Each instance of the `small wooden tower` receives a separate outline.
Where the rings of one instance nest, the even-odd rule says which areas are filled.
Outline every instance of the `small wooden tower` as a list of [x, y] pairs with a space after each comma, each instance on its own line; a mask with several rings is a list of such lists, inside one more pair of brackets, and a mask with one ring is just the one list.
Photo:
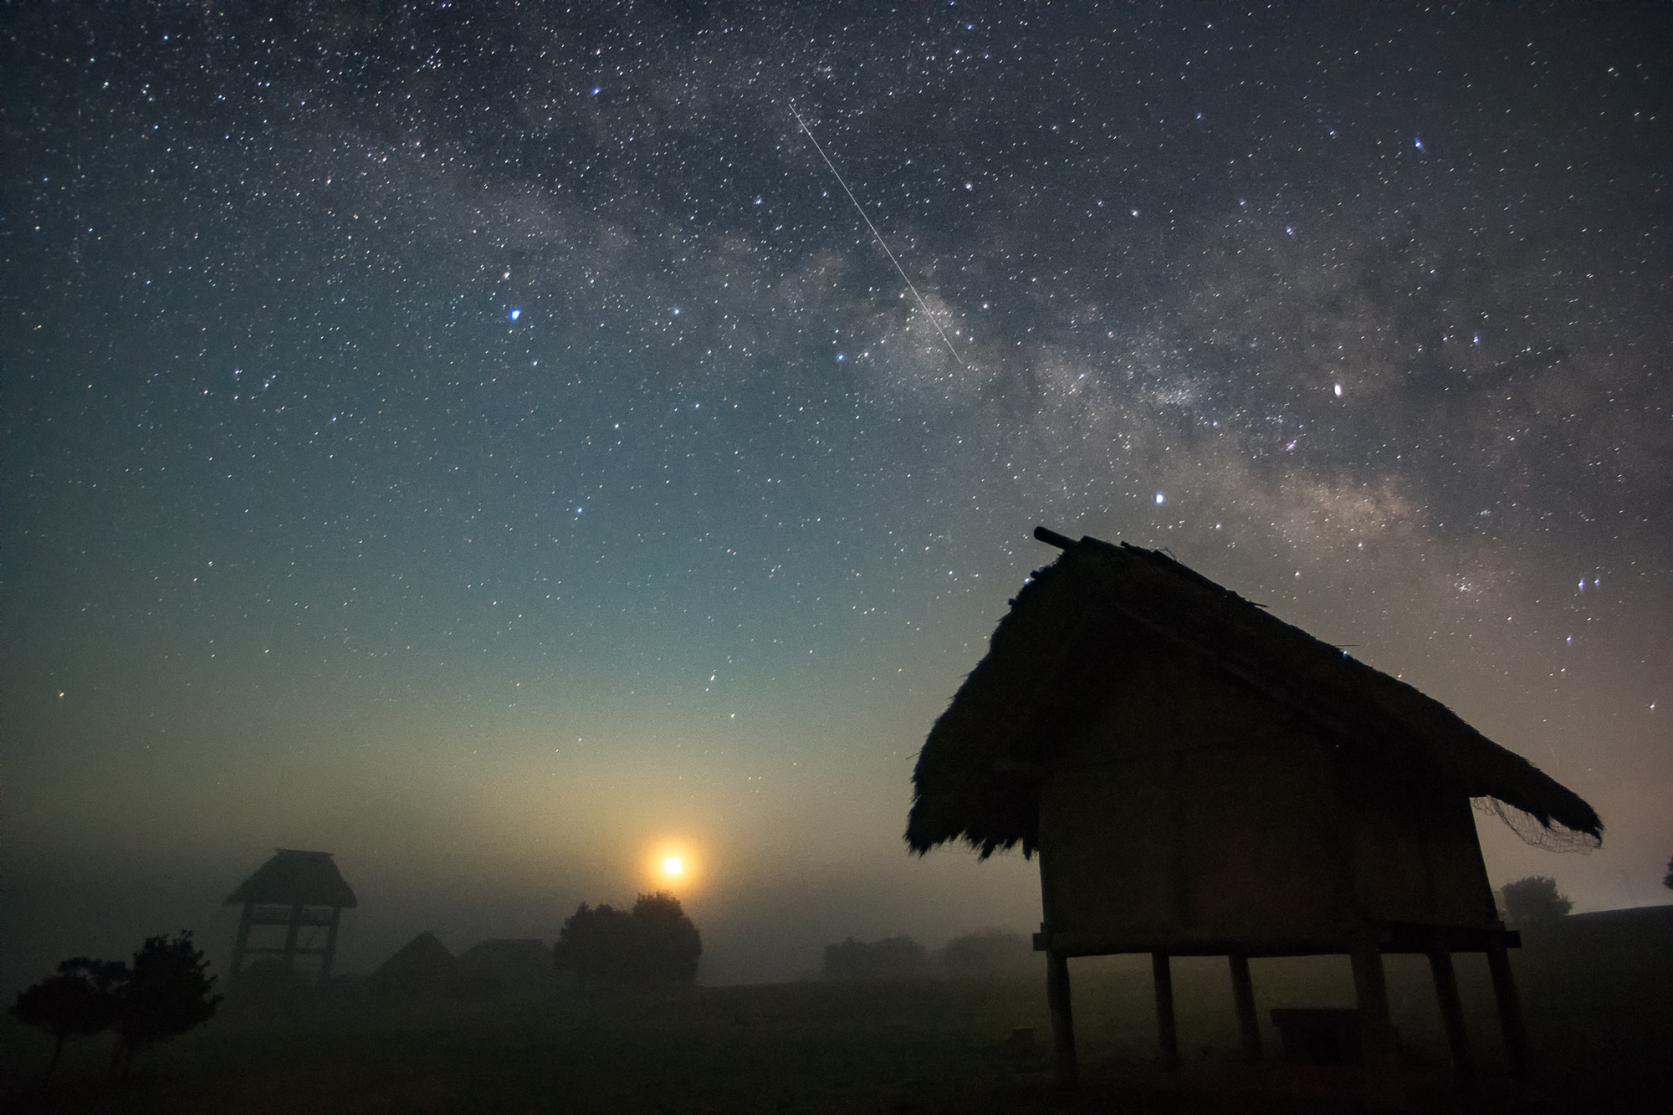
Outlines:
[[[296, 957], [319, 957], [318, 979], [322, 986], [329, 978], [334, 958], [342, 909], [357, 907], [356, 896], [339, 871], [329, 852], [276, 849], [275, 854], [229, 896], [225, 904], [243, 906], [232, 958], [231, 975], [236, 979], [249, 955], [280, 955], [287, 971], [295, 971]], [[251, 944], [252, 931], [258, 931], [258, 943]], [[321, 929], [324, 933], [323, 943], [316, 943]], [[309, 930], [308, 940], [303, 940], [303, 929]], [[282, 944], [276, 931], [283, 928]]]
[[919, 753], [906, 841], [920, 855], [941, 842], [964, 841], [984, 856], [1018, 844], [1040, 862], [1043, 916], [1035, 947], [1044, 952], [1060, 1079], [1071, 1084], [1077, 1072], [1067, 962], [1075, 956], [1151, 953], [1162, 1051], [1170, 1067], [1179, 1064], [1169, 957], [1225, 955], [1246, 1056], [1261, 1053], [1250, 958], [1333, 954], [1349, 956], [1358, 1000], [1357, 1037], [1374, 1086], [1384, 1098], [1399, 1092], [1382, 956], [1388, 952], [1427, 955], [1457, 1072], [1465, 1080], [1472, 1066], [1452, 962], [1456, 951], [1486, 954], [1514, 1075], [1527, 1068], [1525, 1039], [1506, 949], [1520, 942], [1497, 916], [1473, 821], [1471, 799], [1490, 799], [1523, 813], [1554, 840], [1597, 843], [1603, 826], [1591, 806], [1523, 759], [1482, 736], [1440, 703], [1269, 614], [1162, 553], [1086, 538], [1076, 542], [1041, 528], [1035, 535], [1065, 552], [1028, 581]]

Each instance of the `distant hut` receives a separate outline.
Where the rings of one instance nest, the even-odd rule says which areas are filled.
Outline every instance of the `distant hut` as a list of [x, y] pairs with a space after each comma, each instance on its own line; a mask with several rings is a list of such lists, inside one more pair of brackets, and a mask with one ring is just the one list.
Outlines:
[[906, 840], [920, 854], [943, 842], [963, 841], [985, 856], [1017, 845], [1040, 860], [1043, 919], [1034, 947], [1044, 952], [1060, 1079], [1073, 1084], [1076, 1068], [1067, 959], [1075, 956], [1151, 953], [1164, 1060], [1178, 1066], [1169, 956], [1226, 955], [1245, 1054], [1260, 1056], [1249, 958], [1347, 953], [1358, 1000], [1357, 1039], [1375, 1084], [1396, 1089], [1393, 1036], [1381, 956], [1387, 952], [1428, 955], [1457, 1074], [1467, 1080], [1471, 1064], [1450, 954], [1480, 951], [1487, 956], [1513, 1073], [1526, 1071], [1525, 1039], [1506, 949], [1520, 941], [1498, 918], [1473, 823], [1472, 798], [1527, 814], [1541, 834], [1596, 844], [1603, 825], [1590, 805], [1524, 760], [1487, 739], [1438, 702], [1283, 622], [1162, 553], [1085, 538], [1077, 543], [1042, 528], [1035, 535], [1065, 552], [1027, 582], [992, 636], [990, 647], [931, 730], [918, 758]]
[[486, 986], [517, 994], [537, 994], [552, 990], [557, 981], [552, 949], [539, 939], [489, 939], [478, 943], [460, 954], [458, 958], [461, 971], [475, 986]]
[[[274, 855], [228, 897], [225, 904], [243, 906], [232, 959], [232, 977], [237, 978], [250, 955], [279, 956], [286, 972], [294, 972], [297, 957], [318, 957], [318, 979], [322, 985], [329, 979], [336, 949], [341, 910], [358, 906], [356, 896], [339, 871], [329, 852], [276, 849]], [[259, 934], [256, 944], [251, 944], [252, 932]], [[282, 944], [275, 933], [283, 929]]]
[[425, 931], [418, 934], [375, 970], [367, 979], [368, 988], [380, 994], [418, 997], [456, 994], [464, 983], [459, 961], [431, 931]]

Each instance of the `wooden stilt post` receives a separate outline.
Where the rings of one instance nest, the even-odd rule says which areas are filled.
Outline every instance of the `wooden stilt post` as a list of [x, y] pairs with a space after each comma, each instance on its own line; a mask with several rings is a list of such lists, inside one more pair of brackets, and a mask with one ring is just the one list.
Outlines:
[[231, 978], [237, 978], [241, 972], [252, 923], [252, 903], [246, 902], [243, 906], [231, 961]]
[[333, 964], [340, 919], [341, 908], [333, 905], [327, 931], [327, 937], [322, 955], [319, 979], [320, 986], [324, 987], [329, 981]]
[[294, 971], [294, 962], [303, 912], [303, 904], [297, 903], [291, 907], [283, 955], [284, 964], [287, 972]]
[[1152, 952], [1152, 959], [1160, 1048], [1164, 1063], [1170, 1073], [1177, 1073], [1180, 1061], [1171, 972], [1170, 958], [1166, 952]]
[[1371, 1104], [1384, 1109], [1398, 1108], [1402, 1101], [1395, 1041], [1379, 941], [1369, 934], [1362, 934], [1352, 942], [1350, 954], [1360, 1022], [1360, 1038]]
[[1468, 1090], [1473, 1084], [1474, 1072], [1473, 1059], [1463, 1015], [1452, 957], [1448, 949], [1436, 947], [1427, 951], [1440, 1009], [1452, 1058], [1456, 1083], [1461, 1090]]
[[1528, 1043], [1518, 995], [1510, 965], [1507, 949], [1503, 941], [1495, 941], [1487, 947], [1486, 953], [1505, 1043], [1507, 1063], [1511, 1076], [1519, 1081], [1527, 1080], [1529, 1065]]
[[1243, 1055], [1246, 1060], [1257, 1061], [1261, 1058], [1261, 1040], [1248, 957], [1241, 954], [1234, 954], [1228, 957], [1231, 981]]
[[1078, 1071], [1072, 1013], [1070, 984], [1066, 957], [1054, 951], [1047, 951], [1047, 992], [1055, 1047], [1057, 1080], [1060, 1086], [1071, 1089], [1078, 1087]]

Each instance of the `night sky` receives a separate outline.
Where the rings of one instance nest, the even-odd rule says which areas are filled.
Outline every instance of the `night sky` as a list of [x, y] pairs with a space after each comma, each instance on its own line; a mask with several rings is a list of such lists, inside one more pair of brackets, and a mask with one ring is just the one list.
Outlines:
[[[1491, 817], [1480, 822], [1493, 882], [1550, 873], [1583, 910], [1655, 902], [1673, 842], [1673, 403], [1665, 377], [1673, 351], [1673, 10], [1666, 4], [1303, 5], [1251, 12], [1223, 4], [959, 3], [655, 4], [111, 3], [0, 6], [0, 858], [5, 979], [26, 982], [69, 951], [131, 949], [142, 934], [194, 925], [218, 959], [232, 935], [218, 901], [277, 846], [332, 850], [363, 901], [344, 934], [345, 960], [363, 965], [423, 927], [459, 948], [484, 935], [552, 936], [579, 900], [631, 901], [653, 850], [680, 843], [694, 870], [680, 887], [706, 936], [705, 979], [781, 976], [814, 966], [823, 940], [1037, 923], [1034, 866], [946, 851], [912, 860], [901, 842], [915, 752], [1027, 574], [1056, 555], [1029, 537], [1035, 525], [1155, 547], [1438, 699], [1593, 802], [1607, 823], [1603, 850], [1584, 857], [1533, 851]], [[791, 113], [795, 105], [921, 295], [916, 299]]]

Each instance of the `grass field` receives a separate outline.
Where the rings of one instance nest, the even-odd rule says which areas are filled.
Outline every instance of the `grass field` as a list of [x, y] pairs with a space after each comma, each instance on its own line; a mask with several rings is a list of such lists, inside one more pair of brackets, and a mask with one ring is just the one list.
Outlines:
[[[208, 1028], [141, 1056], [127, 1085], [104, 1083], [109, 1038], [70, 1045], [48, 1096], [34, 1090], [50, 1044], [38, 1033], [5, 1023], [0, 1105], [12, 1110], [205, 1112], [744, 1111], [919, 1112], [958, 1111], [1234, 1111], [1359, 1110], [1364, 1100], [1355, 1071], [1284, 1064], [1267, 1013], [1273, 1006], [1348, 1006], [1353, 1001], [1345, 958], [1254, 962], [1267, 1053], [1262, 1064], [1241, 1064], [1223, 961], [1175, 961], [1184, 1072], [1172, 1079], [1157, 1064], [1148, 964], [1122, 960], [1076, 961], [1072, 968], [1084, 1087], [1071, 1097], [1053, 1089], [1043, 978], [870, 984], [803, 983], [630, 994], [592, 993], [480, 1002], [381, 1003], [351, 991], [262, 1012], [231, 1002]], [[1530, 933], [1515, 960], [1538, 1066], [1530, 1087], [1520, 1092], [1503, 1078], [1503, 1056], [1483, 961], [1460, 956], [1459, 974], [1482, 1079], [1475, 1096], [1454, 1095], [1427, 967], [1420, 958], [1390, 957], [1388, 968], [1409, 1107], [1427, 1112], [1626, 1111], [1665, 1109], [1673, 1080], [1673, 907], [1573, 918], [1556, 929]], [[1014, 1029], [1034, 1029], [1033, 1049], [1006, 1049]]]

